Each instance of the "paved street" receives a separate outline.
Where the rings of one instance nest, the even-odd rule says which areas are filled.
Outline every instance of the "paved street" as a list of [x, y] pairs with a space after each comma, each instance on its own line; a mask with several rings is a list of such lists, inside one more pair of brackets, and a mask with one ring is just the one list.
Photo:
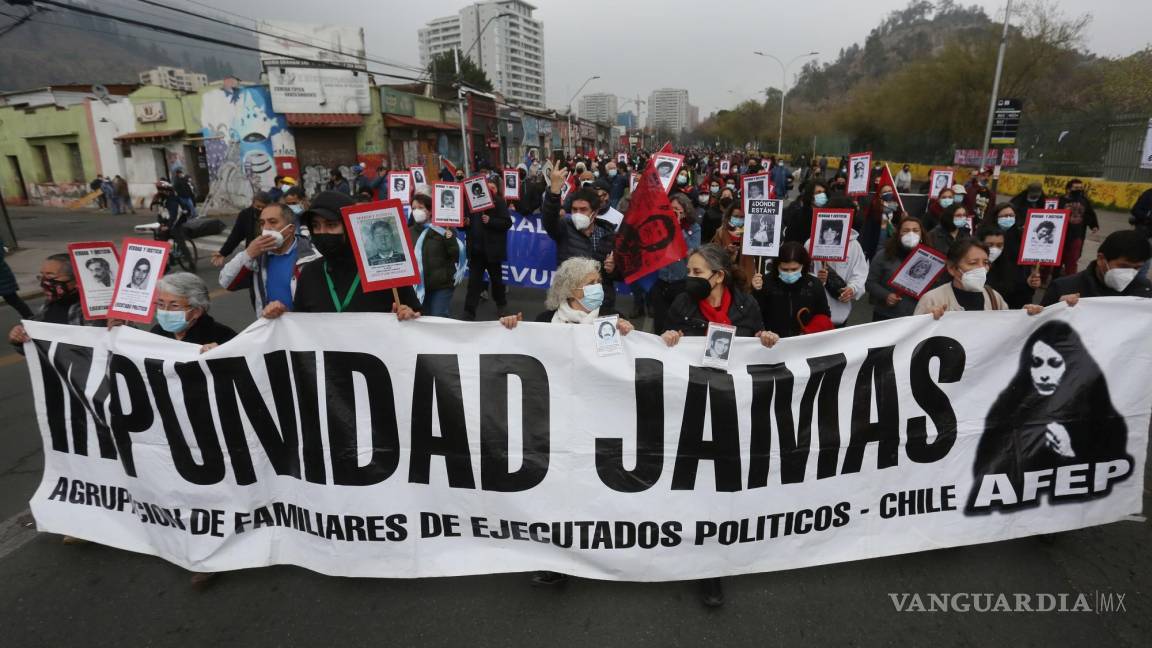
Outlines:
[[[1046, 541], [1035, 538], [804, 569], [726, 579], [727, 604], [717, 611], [701, 607], [694, 583], [636, 584], [575, 579], [557, 591], [532, 588], [525, 574], [413, 580], [334, 579], [289, 566], [228, 573], [204, 590], [190, 588], [188, 573], [161, 560], [95, 545], [63, 546], [58, 535], [36, 534], [23, 514], [39, 480], [42, 458], [26, 365], [6, 344], [0, 351], [0, 601], [0, 646], [254, 646], [277, 645], [495, 646], [570, 645], [641, 646], [887, 645], [982, 646], [1010, 642], [1016, 646], [1090, 645], [1144, 646], [1152, 632], [1152, 534], [1143, 518], [1058, 535]], [[1113, 613], [897, 613], [888, 593], [944, 593], [948, 592], [1124, 594], [1125, 611]], [[116, 217], [85, 211], [12, 208], [19, 241], [30, 249], [14, 253], [8, 261], [23, 268], [66, 240], [121, 239], [146, 215]], [[215, 294], [212, 315], [239, 330], [253, 319], [246, 293]], [[540, 291], [512, 288], [511, 305], [531, 316], [543, 308]], [[1085, 246], [1084, 259], [1093, 259], [1099, 238], [1126, 223], [1122, 214], [1101, 214], [1104, 230]], [[0, 329], [6, 331], [17, 321], [12, 308], [0, 307]], [[199, 272], [214, 286], [215, 271], [204, 261]], [[485, 304], [480, 316], [493, 317], [492, 304]]]

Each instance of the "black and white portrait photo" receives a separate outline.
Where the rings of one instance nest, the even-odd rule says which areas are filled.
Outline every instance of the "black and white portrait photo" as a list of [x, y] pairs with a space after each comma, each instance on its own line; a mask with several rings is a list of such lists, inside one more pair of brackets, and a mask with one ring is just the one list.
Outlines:
[[399, 200], [405, 205], [409, 204], [412, 192], [411, 179], [410, 172], [402, 171], [398, 172], [390, 172], [388, 175], [389, 198]]
[[415, 185], [421, 185], [426, 184], [426, 176], [423, 167], [416, 166], [409, 169], [412, 176], [412, 180]]
[[869, 193], [869, 174], [868, 169], [871, 167], [872, 157], [871, 153], [851, 154], [849, 160], [850, 173], [847, 186], [846, 194], [850, 196], [855, 195], [863, 195]]
[[77, 281], [85, 317], [89, 319], [101, 319], [106, 317], [116, 288], [116, 279], [119, 272], [119, 263], [115, 247], [111, 242], [69, 243], [68, 248]]
[[850, 239], [848, 233], [852, 220], [852, 210], [842, 209], [816, 209], [813, 213], [813, 230], [811, 238], [811, 255], [813, 260], [832, 261], [844, 261], [847, 257], [847, 250]]
[[486, 180], [485, 176], [476, 176], [465, 181], [466, 195], [470, 211], [475, 212], [483, 211], [492, 208], [495, 204]]
[[710, 323], [706, 332], [705, 349], [702, 361], [702, 365], [718, 368], [727, 368], [736, 330], [734, 326], [722, 324]]
[[837, 222], [827, 222], [822, 224], [819, 234], [819, 240], [821, 245], [828, 246], [839, 246], [843, 239], [843, 232], [844, 224]]
[[683, 156], [667, 153], [658, 153], [654, 155], [653, 161], [660, 183], [666, 192], [670, 189], [683, 163]]
[[[1080, 336], [1066, 321], [1051, 321], [1042, 325], [1027, 339], [1020, 352], [1014, 376], [993, 403], [986, 416], [973, 467], [975, 480], [966, 512], [973, 513], [981, 485], [987, 475], [1004, 475], [1018, 494], [1024, 486], [1025, 473], [1067, 465], [1109, 461], [1131, 457], [1127, 453], [1128, 430], [1124, 417], [1114, 407], [1104, 372], [1085, 348]], [[1084, 488], [1085, 498], [1103, 495]], [[1016, 507], [997, 502], [993, 508], [1011, 509]]]
[[505, 169], [502, 176], [504, 185], [504, 198], [511, 200], [515, 200], [520, 198], [519, 172], [515, 169]]
[[106, 288], [110, 288], [114, 277], [113, 276], [111, 265], [107, 259], [103, 257], [91, 257], [85, 263], [85, 267], [95, 285]]
[[167, 242], [136, 239], [126, 239], [123, 245], [124, 252], [116, 288], [108, 314], [109, 317], [140, 322], [149, 322], [155, 307], [153, 300], [157, 282], [163, 274], [171, 245]]
[[918, 246], [907, 257], [904, 262], [888, 281], [888, 285], [901, 294], [918, 299], [921, 295], [931, 289], [940, 273], [944, 271], [946, 263], [945, 257], [934, 250], [925, 246]]
[[1022, 240], [1020, 255], [1018, 262], [1022, 265], [1037, 265], [1054, 266], [1059, 264], [1062, 258], [1064, 234], [1069, 218], [1069, 210], [1029, 210], [1025, 223], [1025, 233]]
[[366, 223], [361, 227], [366, 228], [364, 240], [368, 242], [370, 251], [367, 261], [368, 266], [378, 266], [386, 264], [402, 262], [406, 259], [402, 247], [403, 243], [395, 230], [394, 225], [387, 220], [382, 219], [370, 223]]

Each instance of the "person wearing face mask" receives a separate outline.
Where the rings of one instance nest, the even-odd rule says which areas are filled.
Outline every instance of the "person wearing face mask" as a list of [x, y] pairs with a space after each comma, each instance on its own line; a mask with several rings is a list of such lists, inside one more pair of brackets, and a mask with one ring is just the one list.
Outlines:
[[620, 173], [617, 162], [610, 160], [604, 165], [605, 172], [602, 178], [608, 182], [610, 187], [608, 204], [613, 208], [617, 208], [620, 200], [624, 196], [628, 189], [628, 179], [626, 175]]
[[465, 320], [475, 320], [481, 294], [486, 289], [486, 283], [490, 285], [492, 298], [496, 306], [498, 316], [506, 315], [506, 293], [502, 273], [502, 264], [507, 256], [507, 244], [508, 232], [512, 225], [512, 220], [502, 192], [494, 180], [488, 180], [488, 187], [495, 206], [482, 212], [467, 211], [467, 248], [469, 276], [463, 314]]
[[925, 243], [940, 252], [946, 254], [953, 244], [957, 241], [970, 238], [972, 233], [968, 224], [969, 211], [962, 204], [956, 203], [944, 209], [941, 213], [941, 219], [937, 227], [929, 232]]
[[413, 196], [411, 206], [409, 231], [421, 280], [415, 290], [422, 307], [421, 314], [440, 317], [450, 317], [450, 306], [455, 286], [462, 282], [467, 260], [464, 244], [451, 227], [443, 227], [431, 224], [432, 201], [430, 196], [421, 193]]
[[867, 208], [864, 213], [860, 236], [860, 243], [866, 258], [872, 258], [877, 250], [888, 239], [897, 223], [903, 215], [901, 208], [893, 187], [889, 185], [881, 185], [876, 193], [872, 195]]
[[972, 237], [954, 242], [948, 253], [946, 271], [952, 281], [929, 291], [922, 296], [914, 311], [915, 315], [931, 313], [936, 320], [948, 311], [1008, 310], [1009, 306], [1002, 295], [986, 284], [989, 265], [989, 250], [984, 244]]
[[[838, 262], [818, 261], [816, 277], [824, 287], [824, 293], [833, 325], [839, 328], [843, 326], [851, 313], [853, 302], [862, 298], [866, 291], [865, 285], [869, 272], [869, 263], [859, 242], [856, 229], [849, 229], [850, 237], [847, 260]], [[845, 197], [837, 197], [828, 202], [829, 208], [844, 209], [851, 209], [852, 202]], [[810, 249], [811, 241], [807, 239], [803, 245], [805, 250]]]
[[[687, 275], [687, 261], [684, 259], [665, 266], [658, 271], [658, 279], [653, 285], [648, 296], [653, 322], [653, 330], [660, 332], [668, 330], [668, 312], [673, 301], [683, 292]], [[698, 215], [684, 194], [678, 194], [671, 197], [670, 201], [673, 212], [676, 216], [687, 244], [689, 254], [701, 246], [701, 227], [698, 221]]]
[[714, 181], [718, 188], [717, 192], [704, 210], [700, 218], [701, 234], [701, 241], [712, 241], [723, 220], [724, 212], [731, 207], [735, 200], [735, 191]]
[[223, 266], [228, 257], [233, 254], [242, 240], [247, 247], [258, 234], [257, 225], [261, 211], [269, 204], [274, 202], [265, 191], [254, 196], [251, 205], [239, 212], [232, 228], [225, 242], [217, 252], [211, 258], [212, 265], [218, 268]]
[[[215, 320], [209, 314], [210, 297], [206, 283], [196, 275], [186, 272], [179, 272], [166, 275], [157, 282], [156, 296], [155, 325], [150, 329], [150, 333], [179, 341], [200, 345], [203, 352], [229, 341], [237, 335], [235, 330]], [[125, 324], [123, 320], [110, 319], [106, 322], [109, 328]]]
[[319, 257], [308, 238], [296, 236], [296, 216], [286, 204], [272, 203], [262, 210], [258, 221], [261, 232], [247, 247], [234, 255], [220, 270], [219, 279], [220, 285], [232, 291], [251, 286], [254, 292], [254, 307], [258, 317], [270, 304], [279, 303], [287, 310], [292, 310], [293, 296], [302, 265]]
[[1034, 182], [1029, 184], [1026, 189], [1012, 198], [1010, 202], [1021, 220], [1022, 224], [1028, 210], [1031, 209], [1043, 209], [1046, 196], [1043, 191], [1043, 186], [1039, 183]]
[[905, 193], [910, 193], [912, 186], [912, 176], [909, 165], [905, 164], [897, 174], [894, 180], [896, 185], [896, 190]]
[[1007, 254], [1007, 238], [1004, 231], [995, 226], [987, 225], [978, 230], [976, 238], [987, 247], [990, 262], [986, 284], [1004, 297], [1010, 308], [1021, 308], [1032, 300], [1035, 289], [1029, 286], [1030, 270], [1028, 266], [1021, 266], [1016, 263], [1016, 256]]
[[996, 195], [989, 187], [989, 175], [987, 171], [981, 170], [977, 172], [973, 172], [972, 176], [964, 188], [966, 189], [964, 204], [973, 215], [979, 220], [983, 218], [985, 214], [989, 213], [988, 209], [995, 203]]
[[692, 202], [696, 202], [697, 188], [692, 181], [691, 173], [685, 165], [679, 171], [670, 189], [669, 194], [674, 195], [680, 193], [686, 194]]
[[563, 215], [560, 204], [560, 192], [569, 174], [563, 168], [554, 168], [551, 173], [549, 190], [545, 194], [541, 210], [543, 228], [556, 245], [556, 259], [557, 267], [571, 257], [584, 257], [600, 262], [605, 298], [601, 311], [602, 315], [616, 314], [616, 295], [614, 281], [618, 278], [613, 254], [616, 231], [615, 224], [596, 216], [600, 209], [600, 198], [592, 188], [583, 188], [570, 193], [571, 208], [568, 216]]
[[1075, 178], [1067, 181], [1065, 194], [1059, 198], [1058, 209], [1069, 209], [1069, 222], [1065, 239], [1062, 260], [1064, 275], [1071, 275], [1076, 273], [1084, 242], [1088, 230], [1095, 234], [1099, 229], [1098, 218], [1092, 203], [1086, 196], [1083, 181]]
[[[59, 324], [76, 325], [103, 326], [104, 322], [97, 320], [89, 321], [84, 318], [79, 292], [69, 256], [65, 254], [53, 254], [42, 262], [38, 278], [44, 297], [44, 302], [35, 315], [27, 318], [33, 321]], [[16, 324], [9, 332], [8, 340], [23, 355], [22, 346], [29, 338], [22, 324]]]
[[1146, 275], [1142, 275], [1139, 270], [1152, 256], [1152, 244], [1141, 233], [1134, 230], [1122, 230], [1111, 233], [1101, 244], [1097, 256], [1082, 272], [1054, 279], [1045, 292], [1041, 304], [1047, 306], [1063, 301], [1073, 306], [1081, 298], [1116, 296], [1152, 298], [1152, 285]]
[[[0, 237], [0, 297], [17, 311], [22, 319], [27, 319], [33, 316], [32, 310], [19, 295], [19, 287], [16, 277], [5, 259], [7, 247], [4, 240]], [[92, 263], [91, 259], [88, 263]]]
[[756, 271], [756, 257], [744, 255], [742, 249], [742, 242], [745, 229], [745, 216], [740, 201], [735, 201], [728, 209], [722, 218], [721, 225], [717, 230], [710, 242], [719, 245], [728, 252], [733, 262], [741, 272], [742, 278], [750, 278]]
[[893, 290], [887, 283], [894, 276], [907, 257], [922, 241], [924, 231], [921, 221], [914, 217], [904, 217], [899, 223], [893, 236], [888, 239], [882, 249], [870, 260], [868, 275], [864, 285], [873, 308], [873, 322], [913, 315], [918, 300]]
[[822, 180], [813, 180], [805, 185], [800, 196], [785, 208], [782, 218], [784, 227], [782, 238], [783, 242], [789, 241], [802, 242], [810, 236], [812, 225], [812, 209], [825, 207], [828, 203], [830, 196], [827, 185]]
[[[301, 267], [291, 310], [295, 312], [317, 313], [371, 312], [396, 314], [399, 320], [410, 320], [419, 317], [421, 305], [412, 286], [404, 286], [396, 289], [401, 303], [395, 303], [393, 290], [364, 292], [351, 245], [344, 227], [340, 209], [356, 204], [348, 194], [326, 191], [317, 195], [300, 218], [310, 227], [312, 242], [321, 255], [314, 257]], [[289, 310], [282, 302], [274, 302], [264, 309], [262, 316], [272, 320]]]
[[768, 274], [754, 274], [751, 279], [752, 295], [756, 300], [763, 318], [763, 328], [778, 333], [782, 338], [804, 334], [807, 323], [800, 318], [801, 314], [806, 313], [809, 318], [821, 315], [830, 319], [830, 312], [823, 285], [817, 277], [811, 274], [812, 264], [808, 251], [801, 243], [787, 242], [781, 245], [780, 252]]
[[828, 187], [828, 193], [842, 196], [846, 195], [847, 189], [847, 177], [846, 172], [841, 172], [834, 177]]
[[943, 217], [942, 213], [946, 209], [956, 204], [955, 194], [951, 188], [943, 188], [939, 193], [936, 198], [928, 200], [924, 215], [921, 220], [927, 232], [929, 232], [937, 228]]

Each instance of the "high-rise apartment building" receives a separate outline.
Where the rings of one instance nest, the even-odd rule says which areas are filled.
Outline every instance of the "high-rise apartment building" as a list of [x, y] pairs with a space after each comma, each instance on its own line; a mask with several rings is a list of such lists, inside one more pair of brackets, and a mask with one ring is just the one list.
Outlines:
[[458, 49], [467, 54], [485, 73], [495, 89], [511, 102], [528, 107], [545, 108], [544, 42], [542, 22], [531, 17], [536, 6], [520, 0], [488, 0], [467, 6], [456, 15], [433, 19], [418, 31], [421, 65], [426, 67], [437, 54]]
[[679, 133], [690, 128], [690, 108], [688, 91], [684, 89], [663, 88], [655, 90], [649, 95], [647, 127], [651, 129], [666, 129], [675, 133]]
[[584, 119], [604, 123], [612, 123], [616, 120], [618, 102], [616, 95], [609, 93], [591, 93], [581, 97], [579, 105], [579, 116]]

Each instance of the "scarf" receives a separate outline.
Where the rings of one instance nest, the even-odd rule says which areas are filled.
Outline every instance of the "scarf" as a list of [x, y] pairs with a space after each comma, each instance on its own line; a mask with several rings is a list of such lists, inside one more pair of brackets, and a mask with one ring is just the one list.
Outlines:
[[725, 288], [723, 292], [721, 303], [718, 307], [712, 307], [706, 298], [698, 302], [699, 309], [705, 320], [709, 322], [714, 323], [730, 325], [731, 323], [728, 313], [732, 300], [732, 295], [731, 290]]
[[565, 300], [556, 311], [551, 321], [553, 323], [571, 323], [578, 324], [591, 323], [598, 315], [599, 308], [589, 312], [576, 309], [571, 306]]
[[[424, 281], [424, 262], [422, 249], [425, 236], [429, 230], [435, 231], [443, 237], [446, 233], [446, 228], [439, 226], [428, 224], [422, 231], [415, 244], [414, 249], [420, 281], [414, 288], [419, 302], [423, 303], [425, 294]], [[454, 284], [459, 285], [463, 280], [467, 267], [467, 261], [465, 247], [458, 237], [454, 237], [458, 248], [458, 256]]]

